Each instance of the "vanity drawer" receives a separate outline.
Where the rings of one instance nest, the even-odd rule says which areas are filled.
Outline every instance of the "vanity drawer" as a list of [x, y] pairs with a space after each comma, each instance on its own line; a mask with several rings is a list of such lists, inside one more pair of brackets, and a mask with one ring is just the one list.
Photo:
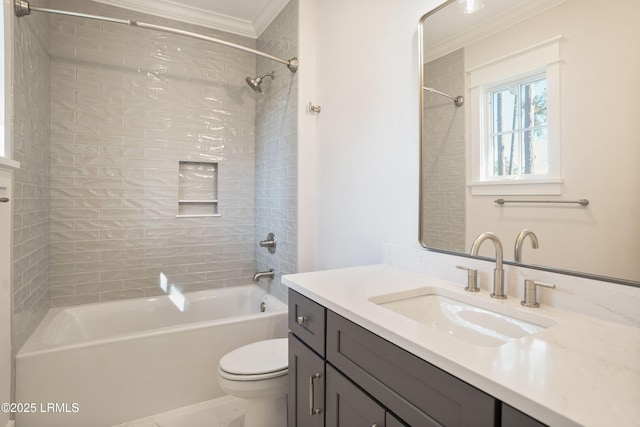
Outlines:
[[289, 289], [289, 303], [288, 324], [289, 330], [321, 356], [325, 356], [325, 323], [326, 309], [322, 306], [307, 298], [295, 291]]
[[327, 360], [364, 389], [391, 411], [411, 426], [495, 426], [497, 401], [492, 397], [359, 326], [332, 312], [327, 310]]

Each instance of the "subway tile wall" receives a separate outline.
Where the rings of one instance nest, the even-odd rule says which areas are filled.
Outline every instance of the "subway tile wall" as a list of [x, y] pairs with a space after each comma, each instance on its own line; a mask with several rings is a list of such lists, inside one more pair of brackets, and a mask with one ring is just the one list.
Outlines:
[[[244, 77], [256, 75], [256, 61], [253, 55], [210, 43], [164, 33], [79, 18], [52, 16], [51, 26], [51, 306], [60, 306], [97, 302], [161, 294], [159, 279], [161, 272], [173, 284], [186, 291], [250, 283], [255, 267], [255, 134], [256, 95], [244, 82]], [[218, 162], [218, 196], [220, 217], [178, 218], [179, 161]], [[256, 40], [158, 18], [84, 0], [52, 0], [52, 7], [143, 21], [195, 31], [255, 48]]]
[[[275, 80], [267, 78], [263, 84], [264, 92], [257, 96], [256, 141], [256, 258], [258, 271], [263, 271], [273, 268], [275, 272], [275, 278], [269, 285], [268, 290], [283, 301], [287, 301], [287, 292], [280, 282], [281, 275], [297, 272], [297, 119], [298, 97], [296, 74], [292, 73], [284, 66], [262, 58], [257, 59], [257, 68], [259, 74], [275, 71]], [[278, 16], [258, 38], [258, 49], [279, 57], [289, 59], [298, 55], [298, 0], [291, 0]], [[276, 235], [277, 247], [275, 254], [270, 254], [266, 248], [259, 248], [257, 244], [259, 240], [265, 240], [269, 231]]]
[[[423, 225], [423, 240], [428, 246], [465, 252], [465, 197], [466, 193], [465, 170], [465, 129], [464, 106], [456, 107], [452, 101], [445, 97], [425, 91], [425, 124], [423, 136], [427, 149], [423, 151], [423, 163], [427, 172], [422, 176], [424, 193], [422, 221]], [[464, 51], [461, 49], [425, 64], [425, 85], [431, 87], [455, 97], [464, 93]]]
[[[50, 159], [49, 148], [49, 122], [50, 118], [49, 99], [50, 88], [49, 73], [49, 17], [44, 14], [35, 14], [27, 19], [14, 18], [13, 45], [13, 158], [21, 163], [21, 168], [14, 172], [12, 233], [13, 237], [12, 256], [12, 346], [14, 354], [23, 344], [45, 314], [49, 307], [50, 284], [49, 273], [49, 178]], [[42, 6], [47, 7], [47, 2], [42, 2]]]

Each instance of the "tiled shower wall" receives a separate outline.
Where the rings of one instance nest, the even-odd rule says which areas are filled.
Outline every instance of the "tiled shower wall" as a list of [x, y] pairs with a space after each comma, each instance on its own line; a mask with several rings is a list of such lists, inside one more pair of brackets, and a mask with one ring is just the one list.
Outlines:
[[49, 278], [49, 120], [50, 116], [49, 93], [50, 89], [49, 72], [49, 16], [35, 14], [27, 19], [14, 19], [13, 50], [14, 75], [13, 80], [13, 158], [21, 163], [21, 167], [14, 172], [13, 198], [12, 293], [12, 346], [14, 353], [19, 349], [49, 308], [50, 283]]
[[[280, 282], [281, 275], [297, 272], [297, 113], [298, 103], [296, 74], [291, 73], [286, 67], [262, 58], [258, 58], [257, 66], [259, 74], [275, 71], [275, 80], [265, 79], [263, 95], [257, 97], [256, 142], [256, 253], [257, 268], [261, 271], [273, 268], [276, 274], [275, 280], [271, 282], [269, 291], [283, 300], [287, 300], [287, 294]], [[258, 39], [258, 49], [279, 57], [289, 59], [297, 55], [298, 51], [297, 37], [298, 31], [298, 0], [291, 0], [288, 4]], [[269, 231], [276, 235], [277, 245], [275, 254], [270, 254], [266, 249], [257, 246], [259, 240], [265, 240]]]
[[[456, 107], [452, 101], [442, 96], [425, 92], [425, 126], [423, 130], [423, 137], [425, 148], [423, 152], [423, 162], [426, 172], [422, 177], [424, 191], [423, 208], [423, 234], [422, 239], [428, 246], [465, 252], [465, 196], [466, 192], [465, 171], [465, 125], [464, 106]], [[464, 94], [464, 51], [461, 49], [425, 64], [425, 85], [455, 97]]]
[[[245, 76], [255, 76], [256, 64], [253, 55], [205, 42], [169, 34], [84, 19], [53, 16], [51, 34], [51, 305], [56, 306], [96, 302], [161, 294], [160, 275], [164, 275], [168, 282], [187, 291], [249, 283], [255, 268], [254, 213], [255, 209], [255, 127], [256, 95], [244, 82]], [[219, 216], [178, 218], [179, 161], [217, 163]], [[255, 48], [255, 40], [136, 13], [84, 0], [53, 0], [52, 7], [155, 23], [202, 33]]]

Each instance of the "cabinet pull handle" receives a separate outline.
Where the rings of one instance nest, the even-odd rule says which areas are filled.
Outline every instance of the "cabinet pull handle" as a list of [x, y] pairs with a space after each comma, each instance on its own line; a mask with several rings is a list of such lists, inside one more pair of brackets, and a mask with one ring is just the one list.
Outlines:
[[310, 376], [309, 381], [309, 410], [310, 410], [309, 414], [310, 416], [317, 415], [321, 413], [321, 409], [319, 408], [314, 408], [314, 380], [320, 378], [320, 373], [316, 373], [316, 374]]
[[297, 319], [297, 324], [303, 326], [307, 324], [308, 320], [308, 318], [304, 316], [298, 316]]
[[1, 197], [3, 198], [0, 198], [0, 202], [2, 203], [6, 203], [10, 201], [10, 199], [5, 197]]

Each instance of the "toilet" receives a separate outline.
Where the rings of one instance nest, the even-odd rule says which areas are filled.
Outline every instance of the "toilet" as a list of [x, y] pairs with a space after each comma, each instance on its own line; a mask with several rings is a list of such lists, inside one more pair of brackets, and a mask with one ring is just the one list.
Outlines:
[[288, 338], [283, 338], [255, 342], [231, 351], [220, 359], [218, 370], [218, 381], [221, 387], [227, 394], [248, 400], [243, 427], [286, 427], [286, 401], [288, 386]]

